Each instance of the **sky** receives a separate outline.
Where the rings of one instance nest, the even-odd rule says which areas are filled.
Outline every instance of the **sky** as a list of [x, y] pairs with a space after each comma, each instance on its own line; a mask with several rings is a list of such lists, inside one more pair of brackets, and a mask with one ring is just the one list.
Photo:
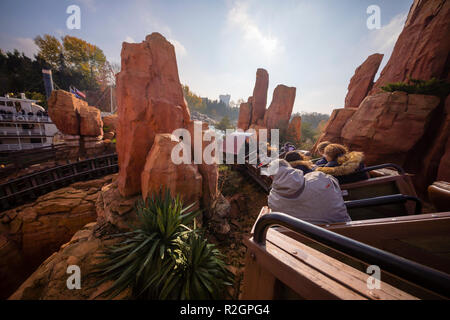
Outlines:
[[[296, 87], [297, 91], [293, 112], [314, 112], [329, 113], [336, 108], [343, 107], [348, 84], [356, 69], [370, 54], [379, 53], [385, 54], [379, 73], [387, 62], [395, 43], [402, 29], [413, 0], [205, 0], [41, 0], [35, 1], [13, 0], [1, 0], [0, 47], [3, 51], [19, 50], [31, 57], [38, 52], [33, 40], [37, 35], [50, 34], [60, 38], [67, 34], [81, 38], [100, 47], [110, 62], [120, 63], [121, 42], [142, 42], [147, 34], [158, 32], [165, 36], [175, 47], [181, 83], [189, 85], [192, 91], [203, 97], [218, 99], [219, 94], [231, 94], [231, 100], [247, 99], [253, 92], [257, 68], [265, 68], [269, 74], [268, 108], [275, 87], [279, 84]], [[69, 5], [79, 5], [81, 14], [80, 30], [67, 28], [66, 21], [70, 15], [66, 11]], [[380, 28], [370, 30], [367, 26], [367, 21], [374, 13], [366, 11], [371, 4], [380, 7]]]

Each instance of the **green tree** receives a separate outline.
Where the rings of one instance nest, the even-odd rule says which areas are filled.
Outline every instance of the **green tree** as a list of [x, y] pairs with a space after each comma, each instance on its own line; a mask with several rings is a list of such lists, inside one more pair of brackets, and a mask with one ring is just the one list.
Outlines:
[[222, 118], [220, 122], [216, 125], [216, 129], [224, 131], [227, 129], [233, 129], [234, 127], [231, 122], [229, 118], [226, 116]]
[[38, 35], [34, 40], [39, 49], [38, 56], [46, 62], [51, 68], [55, 69], [59, 69], [62, 63], [61, 59], [63, 52], [63, 47], [59, 40], [56, 37], [46, 34], [42, 37]]

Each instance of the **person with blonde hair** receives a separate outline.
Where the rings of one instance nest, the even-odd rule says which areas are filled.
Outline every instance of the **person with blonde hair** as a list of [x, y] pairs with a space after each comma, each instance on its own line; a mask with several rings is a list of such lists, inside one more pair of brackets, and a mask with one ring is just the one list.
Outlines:
[[320, 143], [319, 143], [317, 147], [317, 151], [321, 156], [321, 158], [317, 161], [315, 163], [316, 166], [322, 166], [326, 165], [328, 161], [326, 159], [324, 155], [324, 151], [327, 146], [331, 144], [331, 142], [329, 141], [324, 141]]
[[316, 168], [316, 171], [320, 171], [333, 176], [337, 178], [340, 184], [350, 183], [368, 179], [369, 178], [368, 174], [364, 172], [359, 172], [365, 167], [363, 162], [364, 158], [364, 154], [361, 152], [349, 152], [348, 148], [339, 144], [329, 144], [324, 150], [324, 155], [327, 161], [325, 166]]

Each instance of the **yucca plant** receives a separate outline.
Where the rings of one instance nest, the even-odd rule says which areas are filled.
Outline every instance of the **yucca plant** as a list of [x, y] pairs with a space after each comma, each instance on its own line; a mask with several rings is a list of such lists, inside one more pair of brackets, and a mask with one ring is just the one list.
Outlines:
[[189, 233], [189, 239], [185, 242], [181, 242], [180, 253], [180, 262], [174, 270], [166, 280], [160, 292], [159, 299], [176, 299], [180, 300], [191, 299], [195, 300], [212, 299], [222, 299], [228, 296], [227, 286], [231, 286], [233, 281], [233, 275], [226, 267], [221, 257], [223, 257], [214, 245], [209, 243], [202, 235], [195, 231]]
[[113, 285], [101, 295], [105, 297], [113, 298], [127, 288], [131, 288], [133, 297], [140, 299], [176, 299], [211, 298], [218, 297], [224, 290], [213, 292], [217, 289], [225, 287], [229, 283], [230, 276], [223, 263], [220, 259], [220, 253], [204, 241], [197, 229], [189, 227], [200, 211], [192, 210], [194, 203], [184, 208], [179, 196], [172, 198], [169, 189], [164, 193], [154, 194], [145, 201], [139, 200], [136, 205], [136, 210], [139, 222], [136, 226], [132, 227], [133, 231], [116, 235], [126, 239], [118, 244], [106, 248], [101, 258], [103, 262], [97, 265], [92, 275], [101, 279], [94, 286], [113, 280]]

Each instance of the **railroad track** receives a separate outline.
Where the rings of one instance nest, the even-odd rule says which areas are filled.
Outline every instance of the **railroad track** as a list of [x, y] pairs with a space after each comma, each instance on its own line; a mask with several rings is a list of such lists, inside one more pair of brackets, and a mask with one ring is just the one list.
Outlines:
[[11, 209], [28, 202], [32, 202], [40, 196], [55, 190], [62, 188], [79, 181], [84, 181], [99, 178], [106, 175], [118, 172], [118, 166], [117, 153], [103, 155], [72, 163], [58, 166], [53, 168], [37, 172], [12, 180], [0, 185], [0, 212], [6, 210]]

